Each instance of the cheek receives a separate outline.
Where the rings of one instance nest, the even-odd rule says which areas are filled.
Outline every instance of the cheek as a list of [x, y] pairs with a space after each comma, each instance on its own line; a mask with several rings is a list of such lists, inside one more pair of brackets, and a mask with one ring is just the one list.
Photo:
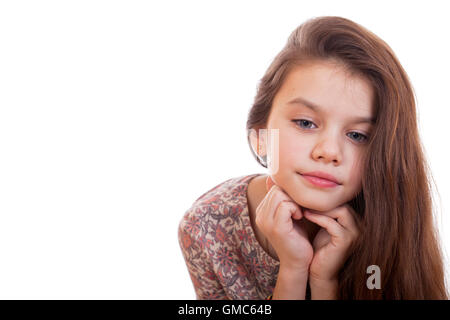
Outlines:
[[354, 189], [359, 189], [361, 186], [361, 181], [363, 172], [362, 171], [362, 166], [360, 161], [359, 160], [355, 160], [351, 168], [350, 169], [348, 179], [348, 184]]
[[285, 133], [284, 135], [280, 134], [279, 150], [280, 154], [280, 163], [297, 163], [304, 158], [307, 153], [307, 145], [305, 141], [297, 136], [290, 134]]

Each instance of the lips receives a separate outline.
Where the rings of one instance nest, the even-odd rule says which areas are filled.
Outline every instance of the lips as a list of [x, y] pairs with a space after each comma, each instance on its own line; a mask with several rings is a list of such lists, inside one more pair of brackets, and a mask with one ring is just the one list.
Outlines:
[[308, 172], [302, 173], [302, 175], [307, 176], [319, 178], [323, 180], [327, 180], [339, 185], [342, 184], [332, 175], [324, 172], [318, 171], [314, 171], [312, 172]]
[[311, 184], [317, 187], [324, 188], [332, 188], [341, 185], [341, 183], [333, 176], [324, 172], [318, 171], [312, 171], [314, 172], [299, 173], [303, 178]]

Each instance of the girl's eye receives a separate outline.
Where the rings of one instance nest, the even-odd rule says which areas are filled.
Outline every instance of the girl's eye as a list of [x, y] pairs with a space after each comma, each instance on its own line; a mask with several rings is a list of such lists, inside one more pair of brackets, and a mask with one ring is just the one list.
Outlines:
[[309, 126], [308, 125], [308, 124], [312, 124], [312, 122], [308, 120], [302, 119], [298, 120], [292, 120], [296, 123], [297, 123], [301, 124], [299, 126], [303, 128], [304, 128], [303, 125]]
[[[356, 132], [351, 132], [350, 135], [353, 135], [354, 138], [356, 133], [356, 135], [357, 139], [353, 139], [356, 141], [360, 143], [362, 143], [366, 141], [368, 139], [367, 136], [364, 135], [360, 133]], [[357, 137], [362, 137], [362, 140]]]
[[[352, 139], [359, 143], [364, 143], [368, 138], [367, 136], [358, 132], [352, 132], [348, 134], [352, 137], [354, 137]], [[294, 123], [298, 124], [301, 128], [310, 129], [309, 125], [314, 123], [310, 121], [305, 119], [300, 119], [298, 120], [293, 120]]]

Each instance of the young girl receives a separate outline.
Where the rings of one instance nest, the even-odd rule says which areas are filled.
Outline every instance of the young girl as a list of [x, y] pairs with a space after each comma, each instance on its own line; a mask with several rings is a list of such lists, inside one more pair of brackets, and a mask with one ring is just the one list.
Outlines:
[[413, 89], [405, 72], [392, 50], [385, 42], [363, 27], [347, 19], [338, 17], [319, 17], [307, 21], [294, 31], [261, 80], [247, 121], [248, 141], [257, 161], [268, 170], [269, 175], [255, 174], [229, 179], [203, 194], [183, 216], [178, 229], [179, 241], [198, 299], [448, 299], [443, 264], [443, 257], [433, 221], [429, 171], [419, 137]]

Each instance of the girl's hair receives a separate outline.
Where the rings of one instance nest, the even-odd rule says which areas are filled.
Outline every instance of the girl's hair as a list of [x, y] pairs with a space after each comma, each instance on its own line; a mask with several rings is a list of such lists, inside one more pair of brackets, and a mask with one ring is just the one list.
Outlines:
[[[361, 231], [359, 239], [353, 245], [353, 253], [345, 263], [339, 274], [338, 299], [448, 299], [449, 294], [446, 289], [442, 250], [439, 244], [439, 236], [433, 224], [432, 197], [428, 176], [432, 178], [419, 137], [416, 116], [414, 92], [407, 75], [392, 50], [384, 41], [362, 26], [350, 20], [340, 17], [327, 16], [310, 19], [295, 29], [289, 37], [286, 45], [276, 57], [261, 80], [247, 120], [247, 137], [251, 151], [260, 164], [267, 167], [255, 154], [249, 139], [250, 131], [266, 127], [274, 97], [291, 69], [303, 63], [318, 61], [328, 61], [337, 62], [348, 71], [369, 80], [375, 92], [374, 103], [376, 122], [368, 143], [367, 151], [363, 157], [362, 191], [348, 203], [359, 213], [357, 223]], [[381, 289], [369, 289], [366, 283], [371, 274], [367, 269], [370, 265], [378, 265], [381, 273]]]

